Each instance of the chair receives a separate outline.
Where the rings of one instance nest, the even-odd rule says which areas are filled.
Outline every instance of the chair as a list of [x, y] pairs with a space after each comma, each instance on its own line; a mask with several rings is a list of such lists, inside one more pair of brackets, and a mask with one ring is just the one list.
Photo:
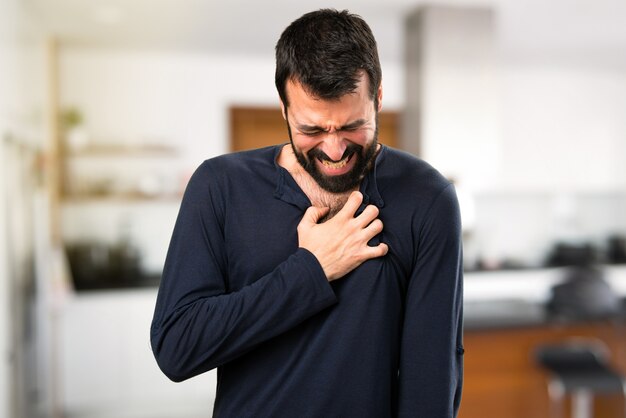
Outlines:
[[580, 339], [571, 339], [562, 343], [539, 346], [535, 352], [535, 358], [540, 365], [550, 373], [550, 379], [548, 383], [548, 390], [551, 408], [551, 417], [563, 418], [563, 404], [566, 396], [571, 395], [573, 418], [591, 418], [593, 411], [593, 396], [599, 394], [620, 394], [625, 397], [624, 416], [626, 416], [626, 379], [609, 364], [609, 349], [601, 342], [596, 340]]

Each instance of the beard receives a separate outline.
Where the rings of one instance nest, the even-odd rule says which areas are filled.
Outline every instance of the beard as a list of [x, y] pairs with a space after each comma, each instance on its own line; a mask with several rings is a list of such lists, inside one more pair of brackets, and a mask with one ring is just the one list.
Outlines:
[[297, 160], [304, 169], [316, 182], [323, 189], [331, 193], [344, 193], [352, 190], [358, 187], [361, 181], [371, 168], [377, 155], [378, 135], [378, 119], [376, 114], [376, 127], [373, 139], [370, 144], [363, 146], [352, 143], [349, 143], [341, 159], [348, 158], [356, 158], [354, 167], [348, 172], [341, 175], [329, 176], [321, 172], [316, 163], [316, 159], [322, 161], [333, 161], [327, 154], [316, 148], [312, 149], [305, 154], [297, 149], [294, 144], [290, 127], [288, 122], [287, 127], [292, 149]]

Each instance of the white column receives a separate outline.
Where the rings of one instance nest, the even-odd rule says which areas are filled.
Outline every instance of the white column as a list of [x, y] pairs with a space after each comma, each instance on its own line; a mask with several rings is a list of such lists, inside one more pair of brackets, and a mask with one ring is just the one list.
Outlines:
[[446, 176], [455, 179], [470, 190], [487, 186], [494, 181], [500, 159], [499, 152], [500, 143], [498, 120], [498, 83], [499, 73], [496, 54], [495, 25], [494, 13], [491, 9], [443, 6], [424, 6], [411, 13], [406, 21], [406, 113], [403, 118], [402, 147], [428, 161]]

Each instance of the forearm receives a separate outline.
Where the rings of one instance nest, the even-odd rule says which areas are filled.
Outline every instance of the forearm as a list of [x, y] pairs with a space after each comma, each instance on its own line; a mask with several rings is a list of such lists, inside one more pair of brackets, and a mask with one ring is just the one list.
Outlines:
[[441, 325], [442, 329], [415, 330], [418, 332], [406, 334], [403, 346], [403, 352], [399, 374], [399, 417], [405, 417], [424, 416], [438, 418], [451, 418], [456, 417], [460, 404], [463, 380], [462, 315], [459, 309], [458, 314], [441, 319], [433, 313], [422, 316], [431, 318]]
[[[221, 365], [245, 353], [261, 343], [284, 332], [336, 302], [335, 296], [314, 256], [310, 252], [300, 249], [270, 273], [254, 283], [235, 292], [199, 297], [182, 305], [174, 304], [163, 312], [155, 312], [155, 318], [161, 318], [153, 323], [151, 334], [152, 347], [160, 367], [169, 378], [176, 381], [183, 380]], [[178, 280], [173, 277], [164, 280]]]
[[461, 395], [463, 370], [462, 312], [463, 296], [463, 273], [460, 219], [454, 190], [450, 188], [443, 191], [432, 206], [427, 221], [416, 231], [416, 235], [421, 237], [419, 251], [407, 291], [399, 379], [399, 417], [423, 416], [438, 418], [451, 418], [457, 415]]

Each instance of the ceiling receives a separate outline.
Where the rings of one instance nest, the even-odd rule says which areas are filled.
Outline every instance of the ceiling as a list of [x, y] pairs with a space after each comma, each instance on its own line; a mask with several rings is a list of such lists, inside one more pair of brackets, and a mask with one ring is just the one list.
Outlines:
[[[283, 29], [293, 20], [305, 12], [323, 7], [345, 8], [362, 16], [369, 22], [377, 38], [383, 60], [403, 60], [403, 20], [408, 13], [425, 4], [424, 0], [338, 0], [333, 2], [310, 0], [231, 0], [218, 2], [213, 0], [23, 0], [28, 11], [47, 32], [55, 36], [65, 45], [103, 46], [204, 51], [209, 53], [254, 54], [271, 55], [276, 41]], [[598, 63], [626, 68], [626, 0], [428, 0], [426, 4], [474, 7], [493, 7], [496, 11], [499, 44], [506, 50], [522, 56], [529, 55], [552, 59], [563, 59]]]

